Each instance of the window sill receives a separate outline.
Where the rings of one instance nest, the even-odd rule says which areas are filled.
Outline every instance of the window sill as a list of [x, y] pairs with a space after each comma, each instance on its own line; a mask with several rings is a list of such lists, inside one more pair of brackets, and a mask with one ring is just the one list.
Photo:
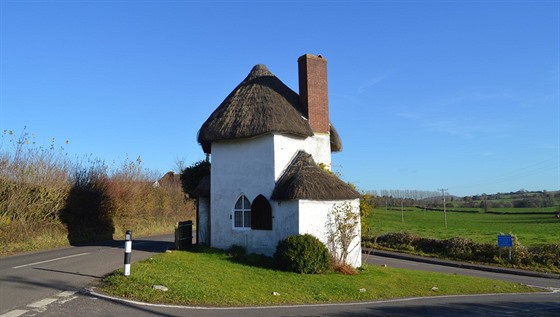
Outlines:
[[235, 231], [251, 231], [252, 229], [248, 227], [233, 227], [232, 229]]

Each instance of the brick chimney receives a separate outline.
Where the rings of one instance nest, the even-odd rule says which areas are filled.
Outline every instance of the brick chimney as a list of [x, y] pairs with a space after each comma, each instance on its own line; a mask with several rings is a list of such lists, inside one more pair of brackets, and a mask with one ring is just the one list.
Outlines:
[[299, 82], [299, 100], [303, 115], [307, 118], [314, 133], [329, 133], [330, 129], [329, 125], [328, 102], [328, 90], [327, 71], [326, 67], [327, 61], [320, 55], [316, 56], [314, 55], [306, 54], [298, 58]]

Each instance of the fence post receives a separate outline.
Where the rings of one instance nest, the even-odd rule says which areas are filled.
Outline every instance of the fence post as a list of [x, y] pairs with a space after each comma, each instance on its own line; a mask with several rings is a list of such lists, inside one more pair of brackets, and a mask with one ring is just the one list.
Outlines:
[[128, 229], [125, 234], [125, 245], [124, 266], [124, 276], [129, 276], [130, 274], [131, 250], [132, 252], [132, 232]]

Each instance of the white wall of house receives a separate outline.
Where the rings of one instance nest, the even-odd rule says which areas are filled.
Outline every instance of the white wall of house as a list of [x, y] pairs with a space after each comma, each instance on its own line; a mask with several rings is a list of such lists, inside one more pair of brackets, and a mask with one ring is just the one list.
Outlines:
[[317, 148], [315, 138], [300, 139], [278, 135], [269, 134], [254, 138], [212, 143], [211, 201], [210, 205], [212, 210], [211, 225], [211, 247], [228, 249], [233, 244], [244, 246], [250, 252], [268, 255], [273, 254], [279, 241], [287, 237], [298, 233], [298, 210], [299, 206], [296, 201], [271, 202], [273, 221], [272, 231], [233, 228], [233, 210], [236, 200], [243, 194], [252, 202], [260, 193], [268, 199], [274, 189], [276, 182], [292, 159], [297, 151], [304, 150], [311, 145]]
[[[341, 201], [313, 201], [309, 200], [293, 201], [270, 201], [273, 220], [272, 230], [252, 230], [248, 228], [234, 228], [233, 219], [233, 211], [235, 203], [241, 195], [245, 195], [251, 202], [260, 194], [268, 199], [275, 187], [277, 181], [298, 150], [303, 150], [313, 155], [314, 160], [330, 167], [331, 162], [329, 134], [319, 134], [309, 138], [301, 139], [280, 135], [267, 134], [259, 137], [230, 141], [212, 142], [211, 196], [210, 201], [211, 215], [210, 220], [211, 226], [210, 243], [212, 247], [227, 249], [235, 244], [243, 246], [250, 252], [268, 255], [273, 254], [279, 241], [291, 235], [309, 233], [319, 238], [322, 242], [326, 243], [326, 227], [328, 215], [335, 203]], [[357, 245], [350, 257], [350, 264], [357, 267], [361, 265], [361, 251], [358, 234]], [[349, 201], [359, 213], [359, 199]]]
[[196, 223], [197, 229], [197, 244], [210, 245], [210, 235], [209, 218], [210, 214], [209, 205], [209, 199], [206, 197], [198, 197], [197, 200], [197, 225]]
[[325, 168], [331, 169], [331, 157], [330, 134], [316, 133], [313, 137], [307, 138], [304, 150], [308, 153], [311, 154], [314, 160], [317, 164], [321, 163], [325, 164]]
[[275, 179], [278, 180], [287, 166], [291, 161], [296, 153], [301, 150], [311, 154], [316, 163], [324, 163], [330, 170], [331, 162], [330, 135], [326, 134], [316, 134], [315, 136], [302, 139], [284, 135], [276, 134], [274, 137], [274, 145]]
[[274, 201], [270, 201], [272, 208], [272, 214], [273, 218], [272, 231], [253, 230], [247, 231], [248, 237], [248, 244], [246, 247], [248, 252], [272, 256], [276, 250], [278, 242], [291, 235], [296, 235], [298, 226], [298, 201], [284, 201], [280, 202]]
[[[329, 216], [335, 204], [342, 203], [346, 201], [327, 201], [301, 200], [299, 203], [299, 234], [311, 234], [327, 245], [328, 233], [327, 227]], [[356, 227], [357, 233], [356, 237], [351, 244], [349, 256], [348, 257], [348, 264], [357, 267], [361, 266], [361, 238], [360, 225], [358, 222], [357, 229]], [[347, 201], [352, 207], [353, 211], [359, 215], [359, 199], [347, 200]]]
[[[212, 163], [211, 181], [211, 225], [212, 229], [211, 238], [212, 247], [228, 249], [232, 244], [244, 246], [249, 250], [254, 240], [250, 229], [233, 228], [233, 208], [238, 198], [243, 194], [252, 202], [260, 194], [269, 199], [275, 185], [274, 166], [273, 136], [269, 134], [258, 137], [236, 141], [218, 142], [212, 142]], [[263, 231], [258, 234], [260, 241], [274, 241], [273, 231]]]

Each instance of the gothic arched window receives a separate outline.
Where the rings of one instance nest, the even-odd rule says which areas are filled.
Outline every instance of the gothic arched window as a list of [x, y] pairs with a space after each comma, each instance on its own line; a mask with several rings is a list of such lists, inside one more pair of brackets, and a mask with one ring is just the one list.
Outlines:
[[234, 228], [251, 228], [251, 204], [245, 195], [241, 195], [237, 201], [234, 208]]

